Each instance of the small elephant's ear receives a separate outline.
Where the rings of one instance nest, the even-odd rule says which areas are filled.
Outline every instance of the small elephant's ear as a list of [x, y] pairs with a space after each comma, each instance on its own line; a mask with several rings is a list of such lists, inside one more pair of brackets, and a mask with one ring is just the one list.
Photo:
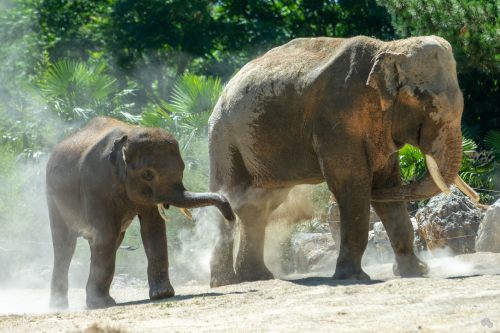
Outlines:
[[377, 90], [379, 94], [382, 108], [385, 109], [391, 106], [393, 103], [397, 94], [398, 89], [400, 85], [400, 77], [398, 73], [399, 64], [405, 57], [405, 55], [401, 53], [384, 52], [377, 56], [365, 84]]
[[114, 141], [113, 146], [111, 152], [108, 157], [110, 161], [116, 168], [117, 174], [120, 180], [124, 181], [126, 174], [126, 167], [127, 163], [125, 155], [125, 147], [128, 140], [128, 136], [124, 134], [121, 138]]

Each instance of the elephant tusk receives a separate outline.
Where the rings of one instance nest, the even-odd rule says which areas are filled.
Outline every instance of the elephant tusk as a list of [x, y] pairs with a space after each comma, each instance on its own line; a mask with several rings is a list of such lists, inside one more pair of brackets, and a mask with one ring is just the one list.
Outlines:
[[435, 160], [432, 156], [426, 154], [425, 157], [427, 167], [432, 178], [435, 183], [440, 189], [440, 190], [446, 194], [450, 194], [450, 190], [446, 184], [440, 172], [437, 164]]
[[159, 213], [162, 218], [165, 222], [168, 222], [168, 218], [165, 212], [165, 208], [163, 204], [161, 204], [161, 203], [157, 205]]
[[192, 215], [190, 211], [186, 208], [180, 208], [181, 213], [187, 217], [187, 218], [192, 219]]
[[475, 203], [477, 204], [479, 202], [480, 198], [477, 192], [475, 192], [458, 174], [454, 181], [455, 185], [467, 196]]

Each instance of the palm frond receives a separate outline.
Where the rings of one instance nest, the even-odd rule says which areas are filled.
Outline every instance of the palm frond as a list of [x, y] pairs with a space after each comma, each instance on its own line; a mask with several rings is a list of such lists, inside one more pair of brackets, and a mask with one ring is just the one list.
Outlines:
[[421, 177], [425, 172], [425, 166], [424, 157], [418, 148], [417, 148], [408, 144], [402, 147], [399, 152], [400, 166], [400, 171], [404, 182], [408, 183], [417, 179]]
[[152, 107], [143, 112], [141, 116], [139, 123], [144, 126], [149, 127], [156, 127], [163, 128], [170, 132], [172, 132], [175, 136], [177, 133], [175, 119], [171, 116], [160, 107]]
[[477, 147], [478, 148], [476, 143], [471, 139], [467, 137], [463, 136], [462, 141], [462, 148], [464, 153], [468, 153], [476, 151]]
[[166, 106], [170, 112], [186, 117], [190, 115], [211, 112], [222, 90], [221, 80], [217, 78], [198, 76], [191, 74], [186, 74], [178, 80], [173, 89], [170, 101]]
[[59, 60], [52, 64], [40, 75], [37, 86], [40, 93], [45, 99], [52, 110], [56, 112], [63, 120], [85, 120], [97, 115], [104, 115], [113, 112], [110, 103], [114, 94], [118, 92], [118, 85], [116, 80], [107, 74], [107, 70], [105, 64], [100, 64], [93, 66], [79, 61], [63, 59]]
[[485, 137], [485, 141], [484, 139], [485, 144], [488, 148], [492, 150], [495, 155], [496, 160], [500, 162], [500, 131], [496, 130], [490, 130]]

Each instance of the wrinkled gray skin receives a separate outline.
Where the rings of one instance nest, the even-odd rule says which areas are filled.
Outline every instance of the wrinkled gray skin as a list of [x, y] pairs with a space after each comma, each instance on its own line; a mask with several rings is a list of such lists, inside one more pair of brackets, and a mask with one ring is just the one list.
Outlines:
[[226, 86], [210, 119], [210, 191], [224, 191], [240, 220], [240, 245], [233, 264], [233, 241], [231, 228], [225, 224], [221, 215], [219, 222], [221, 233], [211, 258], [211, 286], [218, 286], [236, 282], [269, 279], [274, 277], [263, 262], [263, 248], [266, 226], [270, 213], [283, 202], [292, 187], [299, 184], [316, 184], [325, 181], [338, 202], [341, 216], [341, 246], [333, 279], [370, 279], [360, 265], [368, 240], [370, 202], [374, 207], [387, 231], [396, 255], [394, 272], [403, 276], [421, 276], [427, 272], [427, 266], [416, 257], [413, 250], [413, 232], [405, 201], [427, 198], [441, 192], [430, 176], [407, 186], [402, 186], [399, 173], [398, 150], [405, 143], [410, 143], [435, 159], [446, 185], [453, 183], [461, 162], [461, 134], [460, 123], [463, 107], [463, 98], [457, 82], [456, 67], [450, 44], [442, 38], [432, 36], [385, 42], [361, 36], [347, 39], [323, 38], [297, 39], [274, 49], [244, 66]]
[[56, 146], [47, 164], [47, 196], [54, 251], [54, 264], [51, 285], [51, 307], [66, 308], [68, 304], [68, 270], [75, 248], [77, 237], [82, 236], [88, 240], [91, 250], [91, 266], [86, 290], [88, 307], [93, 308], [109, 306], [116, 304], [109, 292], [114, 273], [116, 252], [132, 219], [139, 215], [141, 234], [148, 262], [148, 279], [151, 299], [159, 299], [174, 296], [174, 290], [169, 282], [166, 231], [166, 226], [157, 209], [157, 204], [171, 205], [187, 208], [216, 205], [227, 220], [235, 220], [230, 206], [223, 196], [213, 193], [194, 193], [186, 191], [182, 182], [184, 166], [176, 140], [162, 129], [133, 127], [116, 120], [107, 118], [96, 118], [89, 125]]

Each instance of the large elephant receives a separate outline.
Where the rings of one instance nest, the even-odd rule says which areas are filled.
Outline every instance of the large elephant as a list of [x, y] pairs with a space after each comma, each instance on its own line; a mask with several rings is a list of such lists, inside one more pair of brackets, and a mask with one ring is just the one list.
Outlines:
[[68, 307], [68, 270], [78, 236], [82, 236], [89, 241], [91, 252], [91, 266], [86, 290], [88, 308], [109, 306], [115, 303], [109, 292], [114, 273], [116, 252], [133, 217], [139, 215], [141, 235], [148, 261], [149, 296], [152, 300], [174, 296], [174, 291], [169, 281], [166, 231], [166, 227], [161, 215], [164, 209], [171, 205], [184, 208], [190, 208], [215, 205], [228, 220], [234, 220], [234, 213], [224, 196], [214, 193], [195, 193], [187, 191], [182, 184], [184, 165], [176, 140], [164, 130], [131, 126], [110, 118], [95, 118], [89, 125], [56, 146], [48, 162], [46, 179], [47, 187], [47, 198], [54, 251], [54, 264], [51, 285], [51, 306], [61, 308]]
[[[455, 64], [450, 44], [440, 37], [428, 36], [385, 42], [362, 36], [351, 38], [299, 38], [272, 50], [245, 65], [227, 84], [209, 121], [210, 177], [210, 190], [224, 192], [240, 220], [239, 247], [233, 264], [233, 240], [231, 227], [219, 216], [220, 234], [211, 259], [211, 285], [216, 286], [242, 281], [268, 279], [273, 277], [263, 261], [263, 245], [268, 217], [283, 201], [292, 187], [298, 184], [316, 184], [325, 181], [338, 202], [341, 216], [341, 245], [333, 279], [370, 279], [361, 266], [361, 259], [367, 244], [370, 202], [384, 224], [396, 255], [394, 272], [402, 276], [420, 276], [427, 272], [427, 265], [418, 259], [413, 250], [413, 231], [405, 201], [428, 198], [442, 191], [448, 191], [448, 185], [455, 183], [476, 201], [478, 196], [457, 175], [462, 158], [460, 125], [463, 108], [463, 97], [458, 85]], [[421, 180], [402, 187], [399, 173], [398, 150], [405, 142], [417, 146], [425, 155], [429, 174]]]

